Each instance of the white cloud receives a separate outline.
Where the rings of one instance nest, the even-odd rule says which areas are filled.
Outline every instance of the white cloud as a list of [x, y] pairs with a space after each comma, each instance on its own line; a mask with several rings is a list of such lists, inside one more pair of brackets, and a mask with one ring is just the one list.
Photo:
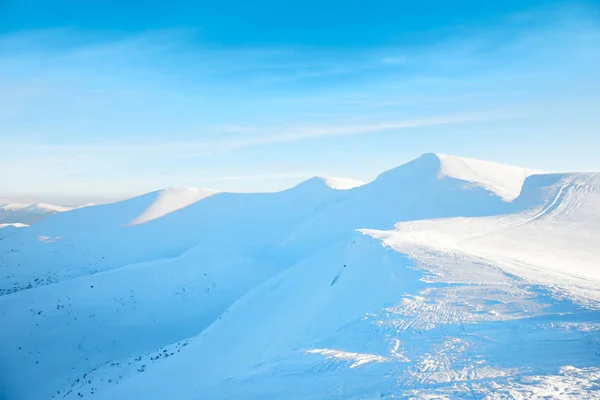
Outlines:
[[[295, 127], [285, 126], [281, 127], [228, 125], [223, 128], [224, 133], [234, 134], [232, 138], [214, 139], [190, 141], [154, 141], [134, 142], [130, 141], [97, 143], [89, 142], [82, 144], [44, 144], [9, 142], [0, 143], [4, 149], [16, 152], [48, 152], [73, 157], [81, 155], [100, 155], [104, 153], [133, 155], [157, 153], [172, 156], [180, 156], [189, 157], [217, 152], [223, 152], [259, 145], [299, 141], [326, 137], [374, 134], [378, 132], [446, 125], [452, 125], [473, 122], [497, 120], [522, 117], [524, 113], [500, 111], [484, 112], [434, 116], [412, 119], [375, 122], [367, 124], [356, 124]], [[219, 128], [211, 128], [210, 131], [219, 131]], [[169, 136], [165, 133], [162, 137]]]
[[[270, 128], [271, 132], [267, 135], [219, 141], [204, 144], [207, 151], [224, 151], [265, 144], [291, 142], [325, 137], [373, 134], [378, 132], [445, 125], [461, 124], [470, 122], [485, 121], [519, 117], [525, 113], [505, 112], [487, 112], [481, 113], [448, 115], [427, 117], [423, 118], [381, 122], [377, 123], [334, 126], [318, 126], [281, 129], [273, 132]], [[252, 128], [245, 128], [241, 131], [247, 131]]]

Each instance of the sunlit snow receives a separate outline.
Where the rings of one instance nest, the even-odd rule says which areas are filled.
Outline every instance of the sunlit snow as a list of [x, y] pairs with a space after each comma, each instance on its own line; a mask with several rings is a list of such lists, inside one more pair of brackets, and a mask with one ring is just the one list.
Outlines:
[[120, 202], [57, 213], [23, 229], [8, 226], [0, 230], [0, 321], [0, 398], [29, 399], [310, 399], [598, 398], [600, 384], [600, 175], [592, 173], [546, 174], [524, 168], [450, 156], [427, 154], [364, 183], [336, 178], [313, 178], [287, 190], [274, 193], [219, 193], [195, 188], [167, 189]]

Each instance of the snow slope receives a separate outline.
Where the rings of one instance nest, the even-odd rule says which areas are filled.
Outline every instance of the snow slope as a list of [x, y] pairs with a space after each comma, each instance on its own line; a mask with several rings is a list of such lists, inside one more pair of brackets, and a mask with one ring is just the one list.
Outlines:
[[196, 188], [170, 188], [162, 190], [158, 193], [154, 202], [129, 224], [134, 225], [141, 224], [154, 219], [159, 218], [167, 214], [187, 206], [216, 193], [215, 191]]
[[[210, 399], [523, 398], [533, 397], [594, 398], [600, 388], [600, 310], [598, 263], [599, 180], [596, 174], [532, 174], [532, 170], [455, 157], [427, 154], [381, 175], [371, 183], [336, 191], [326, 179], [316, 177], [283, 192], [254, 194], [217, 193], [197, 200], [187, 191], [171, 210], [161, 204], [157, 193], [122, 202], [60, 214], [0, 238], [1, 270], [14, 277], [4, 283], [11, 293], [0, 297], [0, 320], [12, 329], [0, 330], [0, 397], [25, 399], [89, 397], [104, 399], [163, 398]], [[156, 217], [130, 224], [143, 214]], [[35, 283], [49, 274], [56, 279]]]
[[[14, 385], [16, 399], [26, 395], [35, 398], [48, 398], [49, 392], [42, 386], [28, 387], [27, 383], [32, 379], [41, 382], [48, 380], [58, 390], [71, 384], [73, 379], [108, 361], [136, 355], [194, 335], [212, 323], [238, 296], [271, 275], [277, 267], [275, 262], [256, 263], [251, 256], [251, 249], [238, 248], [235, 252], [224, 252], [225, 247], [211, 242], [200, 244], [180, 257], [131, 265], [118, 269], [22, 291], [0, 298], [0, 317], [5, 325], [13, 329], [0, 331], [0, 340], [12, 346], [0, 348], [0, 360], [12, 360], [10, 368], [2, 368], [2, 376]], [[21, 393], [23, 388], [30, 392]]]
[[[161, 197], [165, 192], [156, 192], [120, 202], [83, 208], [60, 214], [34, 225], [27, 232], [13, 235], [0, 242], [1, 266], [6, 272], [7, 279], [0, 283], [0, 290], [7, 293], [105, 271], [134, 263], [180, 256], [199, 242], [221, 235], [228, 237], [227, 232], [246, 231], [254, 227], [264, 230], [271, 235], [276, 235], [302, 221], [304, 217], [327, 204], [335, 202], [346, 195], [346, 191], [332, 189], [320, 178], [312, 178], [288, 190], [274, 193], [225, 193], [213, 194], [187, 206], [144, 223], [129, 224], [159, 204], [163, 204]], [[20, 264], [29, 265], [27, 269], [20, 268]]]
[[599, 300], [598, 283], [600, 279], [600, 225], [600, 174], [558, 174], [549, 176], [551, 183], [545, 182], [540, 186], [536, 179], [526, 182], [524, 193], [534, 191], [543, 193], [549, 199], [543, 206], [521, 213], [498, 217], [436, 220], [402, 223], [398, 224], [395, 230], [386, 232], [366, 231], [397, 250], [405, 253], [415, 248], [430, 248], [478, 258], [538, 284], [554, 287], [562, 293], [583, 300], [589, 298]]
[[324, 177], [325, 184], [329, 187], [339, 190], [345, 190], [350, 189], [361, 186], [365, 184], [365, 182], [347, 178], [333, 177]]
[[[185, 338], [203, 329], [242, 293], [293, 262], [285, 251], [278, 250], [276, 244], [285, 221], [296, 219], [304, 213], [313, 212], [321, 204], [338, 198], [342, 193], [329, 187], [321, 178], [314, 178], [286, 191], [266, 194], [222, 194], [213, 196], [175, 213], [138, 225], [116, 225], [154, 203], [146, 196], [119, 203], [73, 211], [36, 227], [32, 235], [25, 235], [0, 242], [8, 250], [5, 268], [48, 257], [55, 260], [55, 264], [36, 261], [29, 269], [12, 268], [16, 278], [29, 283], [11, 289], [14, 294], [0, 298], [0, 314], [9, 324], [20, 328], [0, 333], [0, 341], [20, 344], [1, 354], [3, 359], [21, 360], [7, 374], [16, 387], [26, 387], [26, 380], [32, 376], [52, 382], [52, 386], [61, 387], [71, 378], [104, 362]], [[139, 254], [146, 257], [154, 251], [173, 251], [172, 256], [159, 253], [156, 260], [122, 267]], [[111, 255], [119, 261], [120, 268], [97, 270]], [[43, 395], [45, 386], [27, 387], [34, 398]], [[147, 329], [156, 333], [147, 340], [138, 340]], [[45, 334], [45, 340], [37, 339], [40, 323]], [[64, 236], [46, 236], [41, 241], [39, 233], [50, 233]], [[18, 347], [30, 349], [27, 354], [14, 350]], [[148, 308], [151, 303], [157, 305], [153, 313]], [[81, 262], [94, 263], [92, 270]], [[39, 297], [47, 299], [40, 305]], [[255, 229], [263, 230], [256, 236]]]
[[519, 195], [524, 182], [528, 176], [541, 173], [542, 172], [538, 171], [486, 161], [436, 154], [440, 162], [439, 178], [448, 177], [465, 181], [486, 188], [499, 196], [505, 200], [510, 201], [514, 199]]

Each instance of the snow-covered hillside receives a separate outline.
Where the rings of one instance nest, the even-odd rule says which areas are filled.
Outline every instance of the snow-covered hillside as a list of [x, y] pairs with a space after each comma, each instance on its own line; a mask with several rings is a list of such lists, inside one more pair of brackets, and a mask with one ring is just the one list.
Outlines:
[[29, 204], [8, 203], [4, 204], [0, 204], [0, 224], [11, 224], [30, 225], [39, 221], [49, 216], [54, 214], [71, 210], [72, 208], [53, 205], [44, 203]]
[[155, 200], [139, 215], [128, 224], [132, 225], [141, 224], [160, 217], [187, 206], [216, 193], [215, 191], [196, 188], [169, 188], [156, 193]]
[[88, 207], [55, 215], [27, 228], [0, 232], [0, 268], [3, 274], [0, 319], [8, 329], [0, 330], [0, 398], [205, 399], [535, 398], [598, 398], [600, 384], [600, 174], [545, 174], [522, 168], [445, 155], [427, 154], [385, 173], [367, 184], [339, 178], [314, 178], [278, 193], [216, 193], [199, 189], [168, 189], [113, 204]]

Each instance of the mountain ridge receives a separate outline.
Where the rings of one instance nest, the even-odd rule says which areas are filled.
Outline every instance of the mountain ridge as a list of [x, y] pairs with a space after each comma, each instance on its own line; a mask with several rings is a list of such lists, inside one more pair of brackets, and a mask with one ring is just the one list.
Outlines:
[[[600, 234], [593, 223], [598, 218], [600, 185], [595, 174], [529, 174], [532, 170], [427, 153], [413, 161], [383, 173], [364, 185], [340, 191], [327, 186], [322, 178], [312, 178], [289, 189], [271, 193], [214, 193], [196, 200], [202, 189], [163, 190], [120, 202], [65, 212], [0, 238], [0, 266], [6, 274], [0, 298], [0, 315], [13, 329], [0, 331], [0, 365], [5, 391], [16, 398], [76, 398], [90, 394], [107, 399], [172, 396], [186, 398], [281, 398], [285, 392], [304, 393], [309, 400], [332, 390], [328, 376], [339, 382], [357, 382], [345, 388], [355, 397], [412, 390], [418, 394], [461, 387], [463, 381], [444, 377], [472, 376], [448, 360], [461, 359], [461, 347], [485, 361], [484, 365], [465, 357], [467, 366], [509, 391], [515, 384], [500, 377], [561, 376], [560, 367], [571, 364], [579, 374], [594, 363], [593, 323], [600, 298], [596, 273], [584, 274], [576, 268], [593, 268]], [[535, 320], [554, 327], [561, 320], [578, 327], [569, 332], [564, 351], [552, 359], [551, 368], [529, 357], [511, 369], [505, 365], [519, 362], [519, 345], [502, 332], [514, 332], [513, 320], [527, 325], [526, 334], [533, 335], [532, 352], [543, 352], [545, 347], [535, 344], [563, 339], [557, 328], [537, 327]], [[170, 194], [187, 200], [151, 213], [143, 223], [128, 224], [158, 202], [161, 192], [171, 204]], [[522, 180], [519, 196], [510, 200], [505, 197], [518, 182]], [[480, 330], [500, 346], [497, 350], [476, 335]], [[426, 373], [426, 359], [436, 364], [433, 373]], [[397, 376], [404, 380], [400, 386], [385, 377]], [[319, 389], [312, 394], [305, 376]], [[581, 262], [567, 271], [569, 259]], [[483, 393], [493, 391], [482, 383]]]
[[0, 223], [5, 223], [31, 225], [57, 213], [66, 212], [72, 210], [72, 207], [66, 207], [43, 203], [26, 204], [16, 203], [6, 203], [4, 204], [0, 204]]

